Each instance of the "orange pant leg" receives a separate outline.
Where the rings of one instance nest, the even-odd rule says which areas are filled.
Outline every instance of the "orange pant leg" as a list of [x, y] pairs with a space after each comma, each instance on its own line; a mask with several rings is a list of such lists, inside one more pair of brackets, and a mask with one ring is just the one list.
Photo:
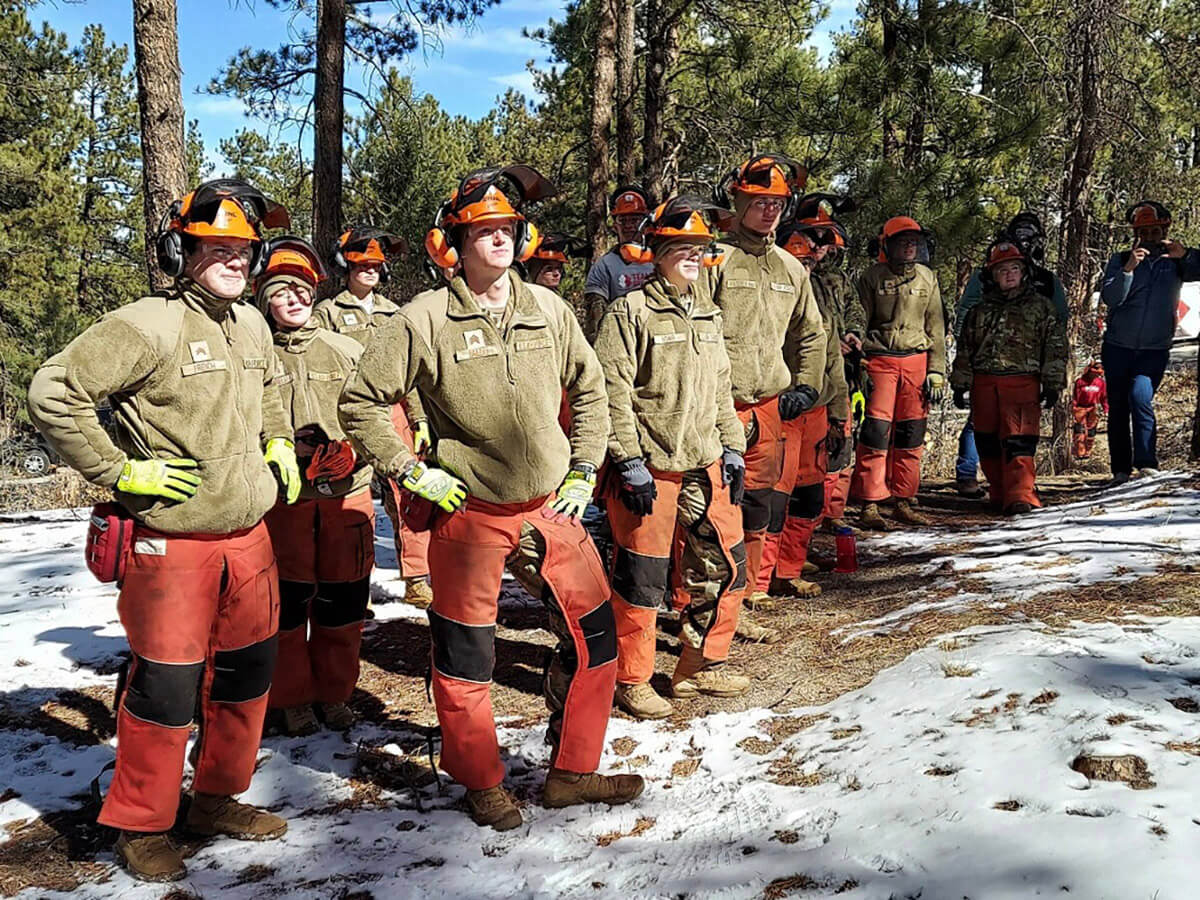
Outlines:
[[888, 464], [898, 394], [901, 389], [901, 374], [898, 357], [875, 356], [866, 359], [864, 364], [869, 384], [866, 400], [865, 416], [860, 429], [855, 468], [851, 483], [850, 495], [865, 502], [885, 501], [890, 496]]
[[[775, 573], [782, 579], [793, 579], [801, 576], [812, 536], [820, 521], [825, 499], [824, 494], [827, 463], [826, 442], [828, 431], [828, 411], [826, 406], [819, 406], [803, 414], [792, 423], [790, 442], [798, 446], [798, 464], [796, 478], [790, 494], [786, 519]], [[764, 565], [759, 574], [759, 590], [767, 591], [770, 581], [770, 574]]]
[[1039, 437], [1041, 412], [1039, 403], [1040, 385], [1038, 378], [1031, 375], [995, 376], [999, 409], [999, 435], [1002, 455], [1003, 503], [1005, 509], [1015, 503], [1027, 503], [1035, 507], [1042, 506], [1035, 489], [1036, 473], [1036, 450]]
[[978, 375], [973, 380], [970, 395], [971, 416], [974, 424], [976, 443], [982, 469], [988, 482], [989, 495], [992, 503], [997, 506], [1003, 506], [1004, 496], [1000, 435], [1001, 422], [1000, 401], [994, 377]]
[[[393, 492], [385, 488], [382, 492], [385, 511], [392, 523], [397, 561], [401, 576], [407, 578], [420, 578], [430, 575], [427, 559], [430, 536], [428, 532], [414, 532], [404, 524], [398, 512]], [[413, 434], [402, 404], [397, 404], [392, 407], [392, 421], [395, 429], [409, 450], [414, 450]]]
[[888, 460], [888, 492], [896, 498], [909, 499], [917, 495], [920, 483], [921, 467], [929, 406], [925, 396], [924, 383], [927, 373], [927, 354], [917, 354], [896, 359], [899, 376], [895, 402], [891, 444]]
[[277, 662], [269, 699], [271, 708], [284, 708], [313, 702], [315, 698], [308, 632], [311, 604], [317, 593], [316, 574], [317, 547], [316, 542], [318, 501], [305, 499], [290, 506], [280, 500], [268, 513], [265, 519], [276, 557], [279, 574], [280, 616]]
[[782, 531], [788, 494], [782, 488], [785, 472], [785, 446], [776, 397], [739, 409], [738, 415], [744, 425], [749, 425], [753, 432], [745, 455], [746, 469], [745, 494], [742, 504], [744, 537], [746, 548], [748, 585], [756, 585], [768, 533], [778, 534]]

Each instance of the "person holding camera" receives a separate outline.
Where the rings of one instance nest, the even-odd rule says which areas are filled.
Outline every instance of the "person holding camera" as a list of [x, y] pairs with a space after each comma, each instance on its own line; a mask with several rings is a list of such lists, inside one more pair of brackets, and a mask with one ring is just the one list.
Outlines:
[[1109, 397], [1109, 451], [1114, 485], [1127, 481], [1135, 469], [1142, 475], [1157, 474], [1158, 462], [1156, 450], [1157, 430], [1153, 400], [1168, 363], [1170, 349], [1176, 327], [1176, 314], [1182, 282], [1200, 281], [1200, 252], [1168, 237], [1172, 214], [1161, 203], [1145, 200], [1128, 209], [1127, 219], [1136, 237], [1130, 249], [1114, 255], [1106, 266], [1100, 296], [1109, 309], [1101, 356]]

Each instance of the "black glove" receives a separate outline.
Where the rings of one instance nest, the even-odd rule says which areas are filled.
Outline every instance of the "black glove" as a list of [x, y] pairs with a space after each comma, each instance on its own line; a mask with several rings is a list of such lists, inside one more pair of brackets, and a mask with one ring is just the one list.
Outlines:
[[723, 483], [729, 487], [731, 504], [735, 506], [740, 506], [744, 495], [745, 475], [746, 469], [743, 455], [737, 451], [729, 448], [724, 448], [722, 456]]
[[964, 410], [968, 408], [968, 390], [964, 388], [954, 388], [953, 393], [953, 401], [954, 405], [957, 409]]
[[617, 468], [622, 480], [619, 495], [622, 502], [635, 515], [646, 516], [651, 514], [657, 494], [657, 490], [653, 477], [647, 468], [642, 458], [633, 458], [617, 464]]
[[818, 391], [807, 385], [801, 385], [778, 395], [778, 405], [780, 418], [784, 421], [791, 421], [814, 406], [818, 398]]
[[847, 439], [845, 431], [845, 422], [835, 419], [830, 419], [826, 440], [826, 447], [827, 459], [832, 460], [837, 459], [843, 452]]
[[1057, 405], [1059, 398], [1059, 391], [1051, 386], [1043, 386], [1040, 395], [1040, 399], [1044, 409], [1048, 410], [1053, 408]]

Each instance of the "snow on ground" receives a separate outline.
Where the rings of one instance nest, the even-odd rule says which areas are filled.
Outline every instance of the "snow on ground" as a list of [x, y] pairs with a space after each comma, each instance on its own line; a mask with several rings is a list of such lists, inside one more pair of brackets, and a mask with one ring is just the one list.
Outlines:
[[[1133, 618], [1050, 630], [1033, 623], [973, 628], [919, 650], [860, 689], [821, 707], [711, 715], [680, 729], [614, 719], [602, 769], [638, 771], [649, 780], [644, 797], [627, 808], [542, 809], [536, 801], [546, 757], [543, 726], [500, 729], [511, 781], [525, 805], [526, 826], [503, 835], [477, 829], [455, 805], [462, 793], [454, 785], [422, 791], [420, 812], [408, 791], [384, 792], [381, 806], [357, 808], [350, 802], [356, 742], [413, 744], [413, 736], [361, 724], [346, 740], [335, 734], [265, 741], [249, 801], [280, 809], [291, 821], [285, 840], [266, 844], [209, 843], [191, 861], [185, 888], [203, 896], [324, 898], [362, 890], [375, 897], [443, 897], [844, 896], [850, 898], [1020, 898], [1068, 895], [1087, 898], [1191, 898], [1200, 866], [1200, 711], [1200, 619]], [[922, 553], [932, 583], [954, 584], [954, 572], [986, 581], [988, 591], [955, 602], [1003, 603], [1030, 592], [1135, 578], [1200, 549], [1199, 495], [1166, 474], [987, 530], [892, 535], [865, 543], [866, 555]], [[6, 686], [0, 702], [10, 709], [39, 707], [55, 690], [103, 684], [123, 645], [110, 589], [97, 586], [80, 562], [83, 514], [66, 510], [0, 525], [0, 667]], [[1, 787], [21, 795], [0, 804], [0, 825], [77, 805], [94, 773], [113, 755], [111, 746], [71, 746], [27, 730], [0, 731]], [[1128, 783], [1092, 780], [1071, 768], [1076, 758], [1136, 756], [1146, 765], [1123, 770]], [[74, 897], [159, 897], [165, 889], [140, 887], [118, 871], [105, 883], [81, 887]], [[379, 549], [382, 563], [392, 563], [382, 516]], [[394, 591], [394, 571], [379, 574], [377, 590]]]

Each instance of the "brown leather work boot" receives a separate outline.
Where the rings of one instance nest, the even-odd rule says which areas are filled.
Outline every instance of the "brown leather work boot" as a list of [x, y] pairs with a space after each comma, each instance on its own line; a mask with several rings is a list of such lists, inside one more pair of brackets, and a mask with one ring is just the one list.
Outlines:
[[192, 799], [185, 822], [185, 830], [198, 835], [208, 836], [221, 835], [241, 840], [262, 841], [278, 839], [287, 832], [287, 822], [280, 817], [252, 806], [238, 802], [230, 796], [196, 793]]
[[743, 603], [746, 608], [752, 610], [772, 610], [776, 608], [777, 604], [777, 600], [766, 592], [756, 590], [744, 597]]
[[690, 646], [684, 646], [671, 681], [672, 696], [679, 698], [690, 698], [703, 694], [713, 696], [737, 696], [746, 692], [752, 683], [748, 677], [727, 666], [721, 661], [708, 660], [703, 657], [702, 651]]
[[481, 790], [468, 790], [465, 797], [471, 819], [478, 825], [490, 827], [497, 831], [506, 831], [519, 827], [524, 821], [512, 796], [501, 785], [495, 787]]
[[895, 516], [897, 520], [908, 525], [921, 526], [927, 526], [932, 525], [932, 520], [927, 516], [917, 511], [913, 504], [908, 499], [898, 499], [896, 503]]
[[188, 873], [181, 853], [167, 832], [148, 833], [121, 831], [114, 848], [119, 862], [132, 877], [139, 881], [152, 882], [171, 882], [183, 879]]
[[283, 708], [282, 713], [285, 733], [291, 736], [304, 736], [313, 734], [320, 730], [320, 726], [309, 703], [296, 706]]
[[876, 502], [868, 502], [863, 505], [860, 517], [860, 523], [863, 528], [873, 530], [888, 532], [890, 527], [882, 515]]
[[773, 644], [781, 640], [781, 633], [776, 629], [760, 625], [753, 621], [743, 612], [739, 617], [736, 629], [735, 636], [744, 641], [755, 643]]
[[801, 598], [814, 598], [821, 595], [822, 589], [820, 585], [802, 578], [795, 578], [787, 582], [789, 591], [795, 596]]
[[802, 575], [817, 574], [820, 570], [818, 565], [810, 560], [806, 559], [802, 567]]
[[346, 703], [321, 704], [321, 711], [327, 728], [336, 731], [343, 731], [352, 727], [357, 722], [357, 717]]
[[428, 609], [433, 602], [433, 595], [431, 587], [427, 579], [423, 577], [404, 578], [405, 588], [404, 601], [409, 604], [420, 609]]
[[630, 684], [618, 682], [613, 697], [619, 707], [633, 717], [644, 720], [657, 720], [669, 717], [674, 710], [670, 703], [658, 694], [648, 682]]
[[627, 803], [641, 795], [644, 789], [644, 779], [638, 775], [602, 775], [595, 773], [580, 774], [552, 768], [546, 779], [542, 804], [547, 808], [560, 808], [575, 805], [595, 803], [604, 803], [611, 806]]

